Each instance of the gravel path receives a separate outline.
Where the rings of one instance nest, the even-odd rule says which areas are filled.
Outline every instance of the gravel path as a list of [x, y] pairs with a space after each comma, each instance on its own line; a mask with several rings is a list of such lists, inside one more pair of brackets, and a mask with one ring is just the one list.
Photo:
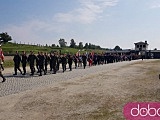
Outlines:
[[[61, 68], [56, 75], [55, 74], [47, 73], [47, 75], [39, 77], [38, 74], [32, 77], [28, 74], [25, 76], [20, 75], [16, 76], [14, 76], [12, 75], [13, 69], [5, 69], [4, 74], [5, 75], [7, 79], [6, 82], [2, 83], [0, 83], [0, 97], [4, 96], [21, 92], [28, 90], [35, 89], [33, 88], [43, 87], [45, 86], [54, 84], [56, 82], [66, 81], [67, 80], [76, 78], [81, 77], [83, 77], [87, 75], [94, 74], [100, 72], [106, 71], [106, 72], [111, 70], [118, 69], [119, 69], [124, 66], [133, 63], [137, 62], [137, 60], [135, 61], [128, 61], [117, 63], [101, 65], [97, 66], [93, 66], [89, 68], [88, 65], [86, 69], [80, 68], [76, 69], [76, 70], [74, 69], [70, 72], [68, 68], [67, 71], [63, 73]], [[27, 69], [29, 70], [28, 67]]]

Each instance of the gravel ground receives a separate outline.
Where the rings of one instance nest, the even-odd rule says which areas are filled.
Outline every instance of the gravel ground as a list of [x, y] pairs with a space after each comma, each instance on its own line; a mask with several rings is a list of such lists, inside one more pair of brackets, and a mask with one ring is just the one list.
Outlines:
[[5, 74], [8, 80], [4, 83], [0, 83], [0, 120], [124, 120], [123, 111], [123, 106], [129, 102], [147, 102], [151, 101], [158, 102], [160, 101], [160, 85], [159, 74], [160, 70], [159, 63], [160, 65], [160, 60], [137, 60], [135, 61], [127, 61], [118, 63], [89, 67], [85, 69], [80, 68], [76, 70], [74, 69], [70, 72], [67, 68], [67, 72], [63, 73], [61, 69], [58, 74], [49, 74], [45, 76], [40, 77], [36, 74], [33, 78], [28, 75], [24, 76], [26, 77], [20, 75], [14, 78], [11, 74], [13, 69], [5, 69]]
[[[33, 89], [33, 88], [45, 86], [53, 84], [56, 82], [64, 81], [75, 78], [87, 76], [87, 75], [96, 73], [108, 70], [109, 72], [114, 66], [115, 70], [116, 68], [120, 68], [122, 66], [137, 62], [137, 60], [135, 61], [127, 61], [119, 63], [107, 64], [96, 66], [89, 67], [88, 65], [86, 69], [84, 69], [80, 67], [78, 69], [74, 69], [71, 71], [70, 72], [68, 68], [66, 72], [62, 73], [62, 69], [59, 69], [61, 70], [56, 73], [58, 74], [51, 74], [50, 71], [47, 74], [47, 75], [39, 77], [38, 74], [32, 77], [28, 74], [25, 76], [19, 75], [15, 76], [11, 75], [13, 74], [13, 67], [12, 69], [10, 68], [5, 69], [4, 74], [6, 77], [6, 82], [2, 83], [0, 83], [0, 97], [12, 94], [18, 93], [24, 91]], [[28, 73], [29, 72], [29, 68], [27, 68]]]

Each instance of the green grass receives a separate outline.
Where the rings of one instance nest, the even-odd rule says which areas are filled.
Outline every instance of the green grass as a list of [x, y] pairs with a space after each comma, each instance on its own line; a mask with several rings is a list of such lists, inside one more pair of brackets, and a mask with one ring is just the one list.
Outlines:
[[[21, 44], [9, 43], [5, 43], [7, 44], [3, 44], [2, 48], [4, 53], [7, 55], [8, 54], [14, 54], [16, 50], [17, 51], [22, 52], [22, 51], [26, 51], [28, 54], [30, 51], [34, 51], [36, 53], [39, 51], [48, 52], [48, 53], [52, 51], [55, 51], [60, 52], [61, 50], [61, 53], [65, 53], [76, 54], [74, 53], [78, 52], [79, 49], [66, 47], [63, 48], [59, 47], [49, 47], [43, 46], [31, 45]], [[97, 53], [101, 53], [105, 51], [103, 50], [90, 50], [92, 49], [85, 50], [85, 48], [82, 52], [81, 50], [81, 53], [85, 53], [87, 51], [87, 52], [91, 52], [93, 51]]]

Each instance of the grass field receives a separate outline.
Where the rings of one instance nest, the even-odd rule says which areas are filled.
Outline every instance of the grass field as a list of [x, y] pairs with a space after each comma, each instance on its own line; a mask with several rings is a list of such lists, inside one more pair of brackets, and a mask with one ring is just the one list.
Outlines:
[[[30, 51], [34, 51], [36, 53], [39, 51], [48, 52], [55, 51], [60, 52], [61, 50], [61, 53], [66, 53], [75, 54], [79, 49], [67, 47], [61, 48], [62, 47], [57, 47], [43, 46], [31, 45], [21, 44], [11, 43], [7, 43], [3, 45], [2, 48], [4, 53], [7, 54], [14, 54], [16, 50], [17, 51], [22, 52], [22, 51], [26, 51], [28, 54]], [[97, 53], [100, 53], [105, 51], [106, 50], [89, 49], [85, 50], [87, 49], [83, 49], [82, 48], [81, 53], [87, 52], [85, 51], [89, 52], [93, 51]]]

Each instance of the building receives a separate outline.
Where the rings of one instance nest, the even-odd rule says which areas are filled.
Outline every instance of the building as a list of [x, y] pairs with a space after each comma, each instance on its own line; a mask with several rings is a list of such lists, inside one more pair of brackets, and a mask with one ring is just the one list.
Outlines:
[[145, 56], [146, 59], [154, 59], [152, 58], [156, 59], [159, 59], [160, 57], [160, 50], [148, 50], [149, 43], [148, 45], [147, 41], [143, 42], [134, 43], [135, 45], [135, 51], [136, 51], [141, 55]]
[[138, 51], [144, 51], [148, 50], [148, 47], [149, 43], [148, 45], [147, 41], [143, 42], [134, 43], [135, 45], [135, 50]]
[[146, 53], [146, 58], [149, 59], [160, 59], [160, 50], [147, 50]]
[[114, 49], [106, 51], [106, 54], [117, 54], [122, 55], [126, 54], [124, 55], [130, 55], [130, 54], [134, 55], [133, 54], [140, 57], [137, 58], [141, 58], [142, 56], [147, 59], [160, 59], [160, 50], [148, 50], [149, 43], [148, 45], [147, 41], [143, 42], [142, 41], [140, 42], [134, 43], [135, 45], [135, 50], [128, 49], [124, 50], [125, 49], [121, 50], [116, 51], [118, 50], [112, 50]]

